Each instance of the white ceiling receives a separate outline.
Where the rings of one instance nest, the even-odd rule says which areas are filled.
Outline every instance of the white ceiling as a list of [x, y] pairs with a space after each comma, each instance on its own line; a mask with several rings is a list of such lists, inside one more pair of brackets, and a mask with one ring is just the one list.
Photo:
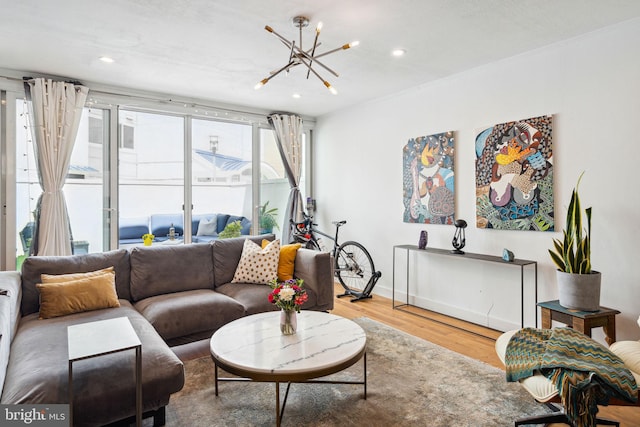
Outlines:
[[[640, 0], [278, 0], [0, 0], [0, 68], [28, 73], [33, 76], [43, 73], [91, 83], [130, 88], [246, 106], [273, 111], [289, 111], [308, 116], [316, 116], [401, 91], [472, 68], [567, 39], [640, 16]], [[318, 72], [340, 92], [333, 96], [313, 74], [306, 81], [306, 72], [299, 66], [289, 76], [279, 75], [257, 92], [254, 85], [287, 62], [290, 51], [274, 36], [263, 29], [267, 24], [286, 38], [298, 42], [298, 30], [290, 20], [297, 15], [306, 15], [312, 22], [303, 33], [303, 48], [310, 49], [316, 23], [323, 21], [320, 52], [357, 40], [361, 41], [358, 47], [326, 56], [324, 62], [341, 76], [337, 78], [318, 67]], [[404, 48], [408, 53], [400, 59], [389, 55], [393, 48]], [[106, 64], [97, 59], [104, 55], [114, 58], [116, 63]], [[292, 93], [300, 93], [301, 99], [293, 99]]]

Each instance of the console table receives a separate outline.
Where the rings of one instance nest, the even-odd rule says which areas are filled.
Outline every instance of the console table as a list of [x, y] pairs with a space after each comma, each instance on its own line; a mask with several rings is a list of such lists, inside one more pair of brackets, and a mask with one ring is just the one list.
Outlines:
[[[424, 249], [420, 249], [415, 245], [397, 245], [393, 247], [393, 267], [392, 290], [392, 299], [393, 309], [402, 310], [403, 307], [415, 306], [409, 303], [409, 275], [411, 270], [410, 265], [410, 253], [412, 251], [429, 254], [452, 257], [466, 261], [471, 260], [494, 263], [509, 266], [515, 266], [520, 268], [520, 294], [521, 300], [520, 304], [521, 312], [521, 327], [524, 327], [524, 268], [528, 266], [532, 267], [534, 271], [535, 301], [537, 305], [538, 295], [538, 286], [537, 261], [518, 259], [509, 262], [500, 257], [490, 255], [465, 252], [464, 254], [456, 254], [448, 250], [428, 247]], [[406, 251], [406, 303], [396, 305], [395, 292], [395, 268], [396, 254], [397, 250], [402, 250]], [[537, 308], [534, 304], [535, 312], [535, 327], [538, 322]], [[422, 317], [426, 317], [412, 311], [406, 311]]]

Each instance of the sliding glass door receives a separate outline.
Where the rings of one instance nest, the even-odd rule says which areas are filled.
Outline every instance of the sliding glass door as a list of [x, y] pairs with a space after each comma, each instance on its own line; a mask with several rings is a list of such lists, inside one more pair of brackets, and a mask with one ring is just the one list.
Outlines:
[[[290, 188], [272, 130], [261, 126], [258, 120], [229, 121], [186, 114], [124, 108], [112, 104], [90, 101], [84, 109], [64, 188], [71, 225], [74, 253], [100, 252], [120, 247], [127, 248], [142, 244], [142, 235], [146, 232], [155, 233], [157, 241], [167, 240], [170, 228], [174, 228], [180, 243], [207, 241], [197, 237], [200, 218], [218, 214], [247, 218], [252, 224], [251, 233], [270, 231], [279, 236], [286, 225], [282, 223]], [[16, 179], [15, 228], [17, 268], [29, 253], [33, 236], [33, 212], [41, 192], [26, 102], [20, 99], [15, 101], [16, 137], [15, 142]], [[272, 210], [273, 221], [265, 227], [260, 227], [260, 207]], [[306, 171], [304, 167], [300, 190], [306, 195]], [[306, 138], [302, 149], [307, 151]]]
[[119, 247], [128, 247], [142, 243], [142, 235], [146, 232], [145, 227], [155, 236], [157, 242], [166, 241], [172, 227], [179, 240], [184, 239], [184, 217], [183, 213], [184, 195], [184, 117], [120, 109], [119, 113], [118, 130], [118, 177]]

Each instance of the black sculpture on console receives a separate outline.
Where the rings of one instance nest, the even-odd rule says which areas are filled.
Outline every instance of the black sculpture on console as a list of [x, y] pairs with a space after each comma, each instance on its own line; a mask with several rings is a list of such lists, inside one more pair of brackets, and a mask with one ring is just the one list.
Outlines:
[[452, 244], [455, 249], [450, 252], [457, 254], [465, 254], [461, 249], [465, 246], [466, 242], [465, 235], [465, 229], [467, 225], [466, 221], [460, 219], [455, 221], [456, 230], [453, 237]]

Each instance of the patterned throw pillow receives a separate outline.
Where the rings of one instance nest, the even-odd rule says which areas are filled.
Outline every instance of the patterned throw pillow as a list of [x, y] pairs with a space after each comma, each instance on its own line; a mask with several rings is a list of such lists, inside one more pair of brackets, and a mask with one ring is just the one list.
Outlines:
[[241, 257], [233, 278], [231, 283], [244, 283], [265, 284], [277, 278], [278, 265], [280, 252], [280, 241], [277, 239], [273, 241], [264, 248], [248, 239], [244, 241], [243, 251]]

